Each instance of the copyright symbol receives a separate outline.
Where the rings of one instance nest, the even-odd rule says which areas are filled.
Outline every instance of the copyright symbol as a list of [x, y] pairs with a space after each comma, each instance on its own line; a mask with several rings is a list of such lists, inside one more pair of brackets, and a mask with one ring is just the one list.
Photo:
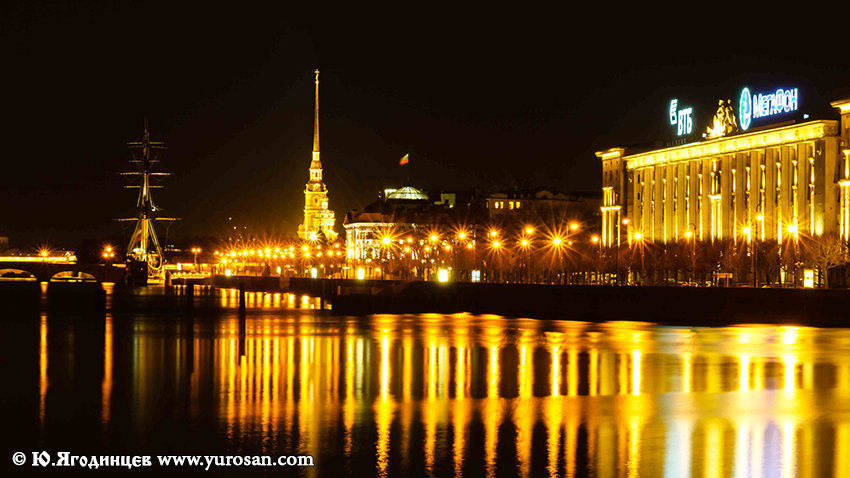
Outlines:
[[16, 466], [20, 466], [25, 464], [26, 460], [26, 455], [22, 452], [17, 452], [13, 454], [13, 462]]

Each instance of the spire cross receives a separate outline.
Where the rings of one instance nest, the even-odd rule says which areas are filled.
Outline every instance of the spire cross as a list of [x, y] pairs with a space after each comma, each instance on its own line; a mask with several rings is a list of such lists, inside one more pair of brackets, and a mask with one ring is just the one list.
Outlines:
[[314, 154], [319, 152], [319, 81], [318, 77], [319, 75], [319, 71], [317, 68], [315, 71], [315, 101], [314, 124], [313, 149]]

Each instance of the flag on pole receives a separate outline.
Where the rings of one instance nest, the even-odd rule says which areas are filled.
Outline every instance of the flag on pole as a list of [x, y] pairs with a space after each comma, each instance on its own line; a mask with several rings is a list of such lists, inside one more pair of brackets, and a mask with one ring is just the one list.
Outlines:
[[409, 153], [407, 154], [405, 154], [401, 159], [399, 163], [399, 165], [404, 165], [409, 163]]

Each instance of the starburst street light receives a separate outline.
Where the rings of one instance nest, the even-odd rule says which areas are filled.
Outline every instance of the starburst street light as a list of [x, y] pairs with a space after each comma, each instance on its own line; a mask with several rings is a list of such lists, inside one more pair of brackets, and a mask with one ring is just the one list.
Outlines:
[[645, 274], [644, 246], [644, 245], [642, 240], [643, 236], [641, 232], [635, 232], [634, 237], [636, 244], [640, 249], [641, 255], [641, 285], [643, 285]]

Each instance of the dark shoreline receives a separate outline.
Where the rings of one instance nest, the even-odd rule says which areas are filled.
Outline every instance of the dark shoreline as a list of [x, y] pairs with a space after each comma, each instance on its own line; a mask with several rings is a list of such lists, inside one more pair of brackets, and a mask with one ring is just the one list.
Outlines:
[[347, 279], [292, 279], [289, 283], [291, 292], [321, 297], [330, 303], [334, 315], [434, 313], [454, 313], [493, 314], [505, 316], [602, 322], [613, 320], [643, 321], [671, 325], [704, 326], [722, 326], [745, 323], [831, 327], [850, 327], [850, 290], [784, 289], [663, 287], [505, 284], [475, 283], [441, 283], [418, 281], [358, 281]]

